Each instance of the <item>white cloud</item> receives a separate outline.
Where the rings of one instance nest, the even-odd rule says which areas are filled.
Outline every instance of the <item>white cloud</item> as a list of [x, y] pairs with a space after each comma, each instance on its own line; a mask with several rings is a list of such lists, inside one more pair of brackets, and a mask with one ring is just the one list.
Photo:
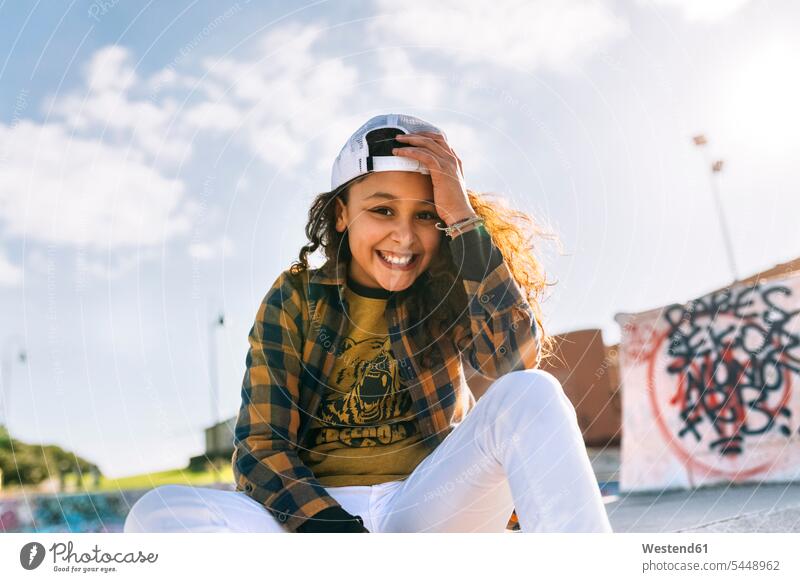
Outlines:
[[627, 33], [627, 23], [611, 11], [607, 3], [597, 0], [540, 0], [525, 2], [506, 0], [479, 0], [468, 2], [457, 0], [444, 0], [437, 2], [380, 0], [378, 4], [380, 15], [370, 21], [370, 40], [383, 46], [393, 44], [405, 47], [416, 46], [442, 52], [459, 64], [485, 64], [529, 70], [544, 68], [559, 71], [569, 71], [596, 51]]
[[[358, 77], [356, 69], [336, 60], [328, 60], [318, 45], [323, 28], [291, 24], [274, 30], [263, 38], [251, 60], [208, 59], [204, 77], [195, 77], [172, 64], [144, 79], [135, 71], [133, 54], [123, 46], [107, 46], [95, 52], [83, 69], [84, 85], [63, 95], [54, 95], [42, 104], [47, 123], [24, 120], [0, 126], [0, 149], [3, 153], [0, 180], [0, 231], [4, 236], [77, 247], [87, 251], [77, 265], [82, 272], [110, 276], [133, 265], [129, 256], [118, 255], [119, 268], [98, 263], [91, 254], [100, 249], [128, 249], [158, 245], [177, 235], [188, 233], [198, 209], [184, 194], [187, 186], [179, 179], [168, 177], [161, 168], [165, 163], [184, 162], [192, 152], [191, 138], [200, 130], [219, 132], [230, 131], [260, 159], [278, 167], [291, 168], [308, 157], [307, 144], [320, 132], [326, 144], [333, 138], [324, 135], [332, 119], [338, 119]], [[231, 254], [233, 245], [229, 238], [217, 241], [189, 243], [189, 254], [200, 260]], [[179, 104], [187, 97], [200, 97], [184, 110]], [[6, 265], [6, 279], [14, 281], [16, 271]]]
[[131, 271], [141, 264], [159, 257], [159, 251], [151, 247], [127, 253], [115, 253], [111, 255], [106, 255], [102, 258], [81, 253], [76, 256], [76, 273], [78, 281], [82, 281], [86, 274], [102, 280], [117, 279]]
[[231, 130], [237, 128], [237, 139], [267, 164], [286, 169], [294, 168], [309, 157], [308, 142], [322, 132], [323, 143], [330, 143], [326, 129], [348, 109], [349, 102], [355, 91], [358, 73], [355, 67], [345, 65], [341, 60], [327, 58], [324, 50], [318, 46], [324, 30], [321, 26], [289, 24], [266, 35], [258, 44], [256, 56], [249, 60], [225, 59], [205, 59], [206, 75], [199, 89], [209, 95], [217, 95], [216, 99], [198, 104], [186, 117], [186, 123], [194, 127]]
[[[112, 275], [132, 263], [120, 254], [120, 269], [99, 265], [90, 254], [99, 249], [129, 249], [157, 245], [190, 231], [199, 209], [185, 193], [189, 186], [165, 173], [164, 165], [187, 161], [197, 132], [228, 133], [261, 161], [288, 172], [306, 163], [325, 174], [348, 133], [384, 107], [401, 110], [405, 104], [421, 110], [452, 105], [458, 96], [439, 74], [443, 68], [427, 64], [422, 55], [401, 47], [374, 51], [351, 61], [329, 57], [325, 24], [291, 23], [273, 29], [256, 43], [249, 58], [228, 56], [199, 59], [200, 70], [188, 71], [186, 64], [174, 62], [147, 76], [137, 72], [134, 55], [124, 46], [107, 46], [94, 53], [83, 69], [84, 85], [45, 103], [46, 124], [28, 121], [0, 127], [0, 145], [6, 153], [0, 178], [0, 233], [42, 242], [77, 246], [88, 251], [77, 266], [87, 273]], [[486, 63], [528, 67], [561, 67], [580, 60], [599, 44], [609, 43], [625, 26], [599, 0], [542, 1], [516, 6], [504, 1], [461, 4], [448, 0], [439, 4], [404, 3], [398, 15], [367, 21], [361, 36], [399, 45], [438, 44], [454, 64]], [[185, 252], [197, 260], [208, 260], [233, 253], [233, 243], [224, 236], [216, 241], [188, 240]], [[462, 157], [483, 157], [473, 130], [447, 122], [448, 134]], [[398, 6], [387, 2], [380, 4], [384, 13]], [[361, 79], [361, 71], [368, 71], [372, 78]]]
[[22, 269], [19, 267], [11, 263], [1, 249], [0, 252], [0, 286], [16, 286], [20, 284], [22, 280]]
[[467, 187], [470, 187], [470, 177], [475, 175], [485, 160], [493, 159], [492, 141], [481, 137], [473, 126], [456, 121], [448, 121], [444, 128], [448, 141], [458, 157], [462, 160]]
[[200, 129], [219, 131], [228, 131], [236, 129], [241, 124], [241, 112], [230, 104], [210, 102], [203, 102], [187, 110], [185, 114], [185, 121], [190, 124]]
[[34, 241], [66, 244], [98, 249], [154, 245], [188, 230], [191, 219], [183, 204], [184, 186], [180, 181], [166, 178], [145, 163], [137, 152], [111, 146], [100, 141], [70, 136], [62, 126], [53, 124], [41, 125], [25, 120], [11, 128], [0, 124], [0, 142], [7, 153], [0, 177], [0, 223], [5, 234]]
[[122, 92], [126, 90], [138, 81], [137, 75], [128, 62], [130, 57], [128, 49], [117, 45], [111, 45], [95, 52], [85, 70], [89, 90], [96, 93], [103, 93], [111, 91]]
[[[295, 167], [308, 156], [307, 142], [343, 113], [358, 77], [357, 69], [335, 59], [328, 59], [320, 45], [325, 26], [290, 23], [271, 30], [256, 44], [252, 58], [209, 57], [201, 61], [204, 75], [194, 76], [173, 63], [141, 80], [134, 68], [134, 58], [128, 49], [114, 45], [97, 50], [84, 69], [85, 87], [62, 96], [54, 96], [45, 111], [72, 131], [93, 135], [101, 134], [104, 142], [132, 148], [159, 165], [183, 162], [191, 155], [196, 131], [230, 132], [255, 155], [268, 164], [288, 169]], [[190, 105], [182, 109], [181, 102], [188, 97]]]
[[293, 135], [287, 126], [275, 124], [270, 126], [256, 127], [249, 130], [247, 134], [247, 141], [252, 150], [264, 161], [274, 166], [290, 168], [295, 166], [305, 159], [307, 150], [301, 136]]
[[232, 240], [226, 236], [220, 236], [216, 241], [198, 242], [194, 242], [189, 245], [188, 252], [191, 257], [197, 260], [206, 261], [222, 257], [227, 257], [232, 255], [234, 250], [234, 245]]
[[[187, 91], [193, 91], [198, 90], [202, 84], [202, 80], [182, 71], [178, 72], [175, 68], [176, 64], [170, 63], [162, 69], [156, 72], [146, 79], [143, 85], [147, 92], [148, 98], [155, 102], [164, 95], [170, 92]], [[207, 90], [207, 85], [203, 87]]]
[[128, 49], [113, 45], [97, 50], [84, 70], [86, 84], [84, 88], [50, 100], [52, 111], [45, 111], [58, 122], [63, 122], [72, 130], [94, 134], [101, 131], [104, 141], [138, 149], [155, 162], [166, 163], [180, 162], [190, 154], [192, 149], [190, 138], [181, 125], [173, 123], [180, 117], [177, 100], [154, 93], [135, 96], [136, 87], [151, 88], [154, 82], [177, 84], [181, 77], [172, 74], [166, 69], [154, 75], [150, 83], [140, 83], [131, 63], [132, 58]]
[[694, 21], [706, 21], [719, 20], [732, 14], [748, 4], [750, 0], [639, 0], [643, 4], [652, 4], [672, 6], [678, 9], [687, 20]]
[[[48, 121], [40, 124], [26, 119], [10, 126], [0, 125], [0, 143], [3, 153], [3, 170], [0, 174], [0, 226], [4, 235], [23, 238], [35, 242], [60, 244], [85, 249], [87, 254], [79, 258], [78, 269], [96, 275], [113, 277], [128, 270], [136, 262], [131, 256], [115, 255], [111, 263], [95, 260], [94, 252], [155, 246], [188, 231], [197, 209], [185, 195], [183, 181], [164, 175], [158, 166], [183, 160], [191, 153], [190, 128], [184, 124], [175, 98], [161, 95], [157, 89], [165, 87], [183, 89], [188, 77], [167, 67], [143, 82], [134, 69], [130, 51], [124, 47], [112, 45], [97, 50], [83, 68], [84, 85], [63, 95], [54, 95], [42, 105]], [[136, 94], [150, 90], [150, 95]]]
[[444, 84], [441, 77], [431, 74], [431, 69], [420, 68], [413, 64], [407, 52], [403, 50], [395, 48], [378, 52], [378, 63], [383, 77], [380, 83], [380, 90], [385, 97], [433, 107], [440, 102], [445, 91]]

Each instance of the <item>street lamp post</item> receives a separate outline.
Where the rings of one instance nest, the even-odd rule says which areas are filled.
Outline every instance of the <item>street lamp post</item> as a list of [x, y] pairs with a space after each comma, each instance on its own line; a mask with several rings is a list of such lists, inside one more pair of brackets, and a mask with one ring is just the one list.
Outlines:
[[712, 193], [724, 241], [725, 248], [729, 265], [733, 278], [733, 283], [736, 283], [739, 279], [738, 271], [736, 266], [731, 237], [723, 209], [718, 180], [718, 175], [722, 170], [724, 164], [723, 160], [712, 160], [706, 148], [708, 142], [705, 135], [701, 134], [693, 137], [694, 144], [703, 150], [704, 158], [710, 171], [710, 180]]
[[13, 367], [15, 362], [23, 364], [27, 361], [27, 353], [24, 347], [21, 337], [17, 335], [12, 335], [5, 340], [0, 358], [0, 414], [0, 426], [4, 426], [9, 430], [11, 394], [11, 386]]
[[210, 447], [213, 451], [217, 451], [217, 435], [215, 427], [219, 422], [218, 385], [218, 376], [217, 357], [216, 332], [219, 327], [224, 327], [225, 321], [223, 313], [219, 313], [210, 321], [209, 328], [209, 340], [208, 359], [210, 392], [211, 402], [211, 438]]

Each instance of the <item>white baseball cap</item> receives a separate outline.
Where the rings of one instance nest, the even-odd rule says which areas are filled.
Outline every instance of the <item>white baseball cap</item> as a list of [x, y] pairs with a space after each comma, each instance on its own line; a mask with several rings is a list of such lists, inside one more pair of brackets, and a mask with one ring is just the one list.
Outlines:
[[412, 144], [398, 142], [393, 138], [397, 135], [425, 131], [439, 133], [446, 137], [445, 132], [432, 124], [416, 117], [404, 114], [383, 114], [371, 118], [351, 136], [341, 150], [333, 164], [331, 178], [331, 191], [364, 174], [383, 171], [409, 171], [430, 174], [428, 168], [419, 161], [404, 157], [395, 156], [391, 153], [393, 148], [408, 147]]

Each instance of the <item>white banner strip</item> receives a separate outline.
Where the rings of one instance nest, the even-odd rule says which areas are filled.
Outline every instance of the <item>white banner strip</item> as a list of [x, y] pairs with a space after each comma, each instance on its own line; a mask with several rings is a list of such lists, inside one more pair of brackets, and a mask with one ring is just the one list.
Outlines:
[[209, 534], [0, 534], [0, 570], [3, 580], [30, 580], [99, 578], [107, 580], [192, 580], [191, 575], [207, 580], [305, 580], [313, 578], [329, 582], [378, 579], [382, 582], [417, 580], [549, 580], [554, 579], [609, 580], [749, 580], [800, 580], [800, 534], [373, 534], [364, 536], [337, 534], [298, 535], [213, 533]]

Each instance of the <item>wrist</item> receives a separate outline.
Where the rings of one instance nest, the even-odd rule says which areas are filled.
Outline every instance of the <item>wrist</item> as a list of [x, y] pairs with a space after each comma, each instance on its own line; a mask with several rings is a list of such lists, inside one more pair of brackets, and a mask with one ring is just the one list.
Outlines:
[[474, 222], [463, 227], [459, 229], [455, 229], [451, 235], [449, 239], [453, 240], [457, 238], [463, 234], [475, 229], [482, 225], [480, 224], [482, 223]]
[[479, 216], [475, 211], [471, 209], [464, 210], [457, 212], [447, 213], [447, 218], [443, 219], [443, 220], [448, 227], [452, 226], [457, 223], [462, 222], [470, 218], [474, 218]]
[[463, 232], [467, 232], [472, 230], [483, 224], [484, 220], [481, 216], [476, 213], [472, 213], [472, 215], [455, 221], [446, 226], [442, 222], [435, 224], [436, 228], [443, 231], [451, 241], [458, 237]]

